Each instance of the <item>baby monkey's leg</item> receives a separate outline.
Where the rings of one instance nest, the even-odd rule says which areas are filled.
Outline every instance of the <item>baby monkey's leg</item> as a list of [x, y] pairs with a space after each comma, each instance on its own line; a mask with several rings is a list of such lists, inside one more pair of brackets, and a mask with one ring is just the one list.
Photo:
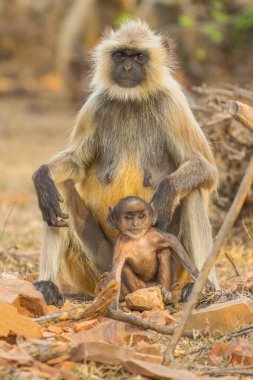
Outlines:
[[146, 282], [142, 280], [136, 275], [128, 264], [125, 264], [123, 268], [122, 275], [122, 279], [124, 284], [129, 292], [133, 292], [138, 289], [145, 288], [149, 286], [149, 283]]

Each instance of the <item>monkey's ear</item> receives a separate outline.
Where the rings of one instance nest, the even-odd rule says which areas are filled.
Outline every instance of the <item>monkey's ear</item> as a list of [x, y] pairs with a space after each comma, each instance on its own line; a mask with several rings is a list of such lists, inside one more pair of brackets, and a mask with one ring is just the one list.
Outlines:
[[154, 226], [156, 224], [157, 220], [158, 217], [157, 212], [152, 202], [151, 204], [150, 202], [150, 206], [152, 210], [153, 215], [152, 216], [152, 226]]
[[167, 36], [163, 36], [162, 39], [162, 44], [165, 49], [169, 51], [171, 47], [170, 45], [171, 41], [171, 39]]
[[176, 63], [176, 62], [175, 58], [174, 53], [176, 46], [175, 40], [168, 36], [163, 36], [162, 39], [162, 44], [163, 46], [166, 50], [169, 56], [170, 60], [171, 60]]
[[108, 223], [110, 227], [115, 229], [117, 227], [116, 218], [115, 212], [113, 207], [109, 207], [109, 212], [107, 220], [107, 224]]

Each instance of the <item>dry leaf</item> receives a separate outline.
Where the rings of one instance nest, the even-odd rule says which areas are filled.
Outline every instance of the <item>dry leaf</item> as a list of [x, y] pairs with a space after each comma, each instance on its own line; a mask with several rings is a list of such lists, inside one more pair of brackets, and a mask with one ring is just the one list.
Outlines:
[[16, 362], [21, 365], [28, 364], [30, 364], [33, 360], [32, 358], [26, 350], [19, 347], [15, 346], [14, 347], [7, 343], [2, 341], [1, 343], [0, 341], [0, 358], [7, 360], [7, 361]]

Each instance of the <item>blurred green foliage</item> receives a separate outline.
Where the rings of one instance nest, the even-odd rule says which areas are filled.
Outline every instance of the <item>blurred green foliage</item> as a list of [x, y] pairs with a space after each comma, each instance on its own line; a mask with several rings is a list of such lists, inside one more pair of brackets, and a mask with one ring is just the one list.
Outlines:
[[[226, 38], [227, 43], [233, 46], [241, 43], [249, 30], [253, 30], [253, 5], [243, 10], [239, 10], [233, 14], [229, 14], [226, 0], [211, 0], [209, 4], [210, 10], [210, 17], [205, 21], [198, 22], [193, 16], [182, 14], [178, 17], [178, 24], [184, 28], [197, 28], [199, 32], [210, 40], [213, 44], [221, 44], [224, 40]], [[195, 57], [201, 62], [207, 58], [207, 50], [203, 47], [198, 47], [195, 52]]]
[[252, 6], [240, 15], [234, 20], [234, 25], [237, 29], [242, 30], [248, 30], [253, 29], [253, 6]]
[[133, 19], [134, 18], [133, 14], [132, 14], [128, 12], [123, 12], [121, 13], [120, 13], [119, 17], [114, 21], [114, 25], [117, 27], [119, 27], [126, 22]]

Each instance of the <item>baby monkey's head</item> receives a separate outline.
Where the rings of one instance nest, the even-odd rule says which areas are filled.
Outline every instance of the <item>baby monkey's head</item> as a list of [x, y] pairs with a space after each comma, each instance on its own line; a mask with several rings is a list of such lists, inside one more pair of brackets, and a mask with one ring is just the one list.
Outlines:
[[127, 235], [129, 237], [135, 239], [140, 237], [146, 233], [150, 227], [156, 223], [156, 213], [152, 206], [142, 199], [138, 197], [130, 196], [120, 200], [114, 208], [110, 207], [109, 211], [108, 222], [111, 227], [119, 230], [121, 234]]

